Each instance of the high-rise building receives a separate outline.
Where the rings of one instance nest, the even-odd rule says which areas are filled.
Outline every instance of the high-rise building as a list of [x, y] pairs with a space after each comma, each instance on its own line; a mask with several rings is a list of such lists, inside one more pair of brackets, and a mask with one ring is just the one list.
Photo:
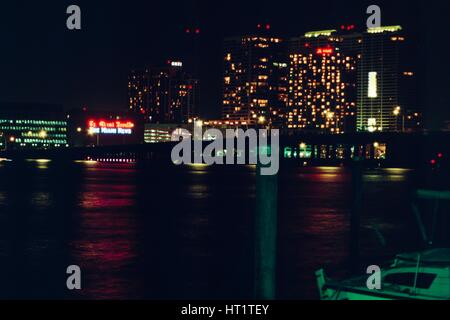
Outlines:
[[129, 76], [128, 90], [129, 102], [129, 107], [131, 111], [141, 113], [145, 118], [146, 122], [151, 123], [187, 123], [190, 119], [197, 118], [199, 102], [199, 81], [191, 77], [184, 71], [182, 62], [169, 61], [167, 66], [158, 68], [150, 68], [142, 70], [133, 70]]
[[[230, 38], [225, 40], [223, 99], [223, 119], [230, 121], [244, 121], [250, 124], [260, 122], [270, 124], [274, 127], [279, 127], [283, 124], [287, 99], [287, 86], [288, 64], [286, 45], [284, 39], [261, 34], [256, 35]], [[269, 30], [270, 25], [263, 28]]]
[[[356, 84], [357, 76], [356, 69], [359, 56], [357, 51], [361, 41], [359, 33], [346, 34], [332, 30], [323, 30], [325, 31], [308, 32], [304, 36], [292, 39], [290, 47], [289, 96], [289, 101], [287, 115], [287, 128], [292, 129], [299, 129], [312, 132], [336, 134], [355, 131], [356, 127]], [[354, 26], [348, 29], [353, 30]]]
[[413, 51], [401, 55], [405, 47], [405, 37], [402, 32], [402, 26], [386, 26], [388, 27], [370, 28], [363, 34], [361, 52], [361, 58], [358, 68], [358, 98], [357, 127], [358, 131], [369, 132], [381, 131], [386, 132], [393, 132], [404, 131], [403, 119], [408, 116], [409, 111], [417, 109], [417, 85], [415, 73], [412, 68], [413, 64], [408, 57], [415, 55]]

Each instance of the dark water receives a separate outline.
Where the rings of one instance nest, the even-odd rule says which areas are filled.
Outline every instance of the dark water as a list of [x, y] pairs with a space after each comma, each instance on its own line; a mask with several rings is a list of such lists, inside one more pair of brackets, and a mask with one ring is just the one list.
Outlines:
[[[89, 163], [57, 163], [41, 161], [32, 161], [21, 163], [0, 163], [0, 298], [165, 299], [252, 299], [253, 275], [253, 219], [255, 204], [255, 171], [253, 167], [174, 167], [166, 165], [112, 165]], [[324, 266], [331, 275], [343, 275], [348, 269], [349, 243], [349, 211], [351, 199], [350, 173], [344, 168], [295, 168], [283, 168], [280, 175], [279, 206], [278, 293], [279, 299], [313, 299], [318, 297], [313, 271]], [[361, 254], [364, 262], [372, 264], [380, 261], [396, 252], [413, 249], [417, 242], [417, 231], [408, 206], [410, 187], [410, 171], [397, 169], [365, 171], [365, 191], [361, 233]], [[76, 293], [66, 290], [66, 268], [70, 265], [80, 265], [83, 277], [83, 291]], [[385, 237], [386, 246], [382, 246], [373, 228], [377, 228]]]

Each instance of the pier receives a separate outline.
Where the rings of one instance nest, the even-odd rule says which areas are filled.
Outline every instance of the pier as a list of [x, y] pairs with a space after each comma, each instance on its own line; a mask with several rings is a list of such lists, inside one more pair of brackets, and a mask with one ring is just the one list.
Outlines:
[[[450, 132], [437, 132], [435, 133], [416, 133], [412, 134], [392, 133], [378, 133], [372, 134], [366, 133], [334, 135], [323, 135], [303, 133], [282, 133], [280, 140], [280, 159], [282, 163], [295, 163], [314, 166], [329, 165], [348, 165], [353, 158], [358, 157], [367, 165], [374, 165], [386, 167], [415, 168], [426, 163], [432, 163], [437, 154], [443, 155], [450, 154]], [[26, 149], [8, 150], [0, 152], [0, 157], [13, 160], [18, 159], [82, 160], [91, 160], [101, 162], [137, 162], [159, 160], [170, 161], [171, 150], [177, 143], [160, 143], [158, 144], [146, 144], [66, 148], [42, 150], [38, 149]], [[240, 150], [248, 155], [252, 150]], [[203, 141], [203, 146], [207, 145], [212, 142]]]

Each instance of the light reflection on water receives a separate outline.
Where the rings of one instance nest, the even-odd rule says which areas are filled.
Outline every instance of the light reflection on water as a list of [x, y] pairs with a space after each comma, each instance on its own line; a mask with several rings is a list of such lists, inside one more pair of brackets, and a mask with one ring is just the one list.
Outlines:
[[135, 198], [136, 186], [130, 183], [136, 173], [134, 167], [130, 165], [107, 167], [97, 164], [88, 163], [85, 171], [84, 180], [79, 198], [80, 215], [78, 221], [78, 229], [75, 237], [69, 244], [72, 262], [85, 270], [85, 289], [81, 291], [82, 298], [91, 299], [122, 299], [126, 297], [132, 298], [137, 296], [137, 292], [141, 292], [133, 275], [136, 271], [135, 264], [137, 253], [137, 218], [133, 209], [136, 205]]
[[[252, 242], [255, 193], [255, 166], [210, 168], [205, 166], [174, 167], [150, 165], [143, 167], [131, 164], [115, 165], [87, 162], [66, 164], [38, 161], [20, 164], [4, 163], [0, 168], [0, 239], [0, 279], [5, 285], [0, 287], [0, 297], [115, 299], [146, 298], [150, 299], [217, 298], [239, 299], [252, 297]], [[346, 168], [321, 167], [317, 168], [291, 168], [281, 171], [280, 180], [278, 294], [281, 299], [317, 298], [313, 271], [322, 267], [340, 271], [347, 267], [349, 240], [349, 206], [351, 202], [350, 173]], [[412, 243], [398, 238], [400, 230], [404, 237], [408, 232], [410, 215], [403, 203], [407, 200], [409, 171], [398, 169], [366, 171], [363, 226], [361, 245], [363, 258], [382, 257], [408, 247]], [[65, 268], [72, 264], [80, 265], [83, 272], [83, 290], [78, 295], [65, 291]], [[373, 232], [367, 230], [374, 226], [387, 234], [388, 248], [381, 248]]]

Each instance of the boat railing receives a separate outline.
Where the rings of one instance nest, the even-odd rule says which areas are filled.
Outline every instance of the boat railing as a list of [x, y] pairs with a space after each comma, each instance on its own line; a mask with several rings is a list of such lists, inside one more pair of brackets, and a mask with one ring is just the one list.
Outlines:
[[420, 268], [421, 254], [419, 253], [418, 255], [416, 269], [414, 282], [413, 291], [413, 295], [416, 295], [417, 291], [417, 286], [419, 274]]
[[[415, 198], [417, 199], [412, 202], [412, 210], [415, 217], [423, 240], [427, 245], [431, 246], [434, 244], [434, 240], [438, 222], [438, 216], [440, 205], [442, 201], [450, 201], [450, 191], [427, 190], [423, 189], [416, 190]], [[429, 232], [426, 229], [422, 215], [420, 211], [419, 206], [416, 200], [424, 200], [431, 201], [433, 202], [432, 215], [432, 226]]]

